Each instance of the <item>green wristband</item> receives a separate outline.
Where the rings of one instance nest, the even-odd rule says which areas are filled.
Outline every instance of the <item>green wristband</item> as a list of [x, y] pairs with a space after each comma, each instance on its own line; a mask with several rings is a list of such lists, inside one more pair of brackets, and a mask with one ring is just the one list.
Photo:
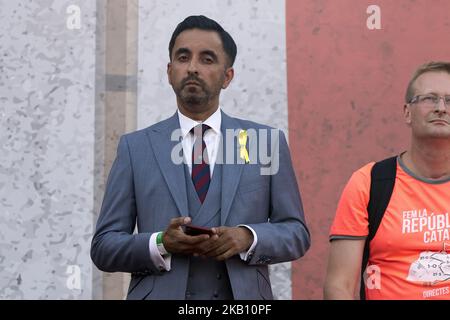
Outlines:
[[156, 240], [157, 247], [160, 254], [164, 256], [165, 255], [169, 254], [168, 253], [164, 246], [163, 241], [163, 232], [159, 232], [157, 235]]
[[163, 232], [159, 232], [157, 236], [156, 241], [158, 245], [161, 244], [163, 244], [162, 237], [163, 236]]

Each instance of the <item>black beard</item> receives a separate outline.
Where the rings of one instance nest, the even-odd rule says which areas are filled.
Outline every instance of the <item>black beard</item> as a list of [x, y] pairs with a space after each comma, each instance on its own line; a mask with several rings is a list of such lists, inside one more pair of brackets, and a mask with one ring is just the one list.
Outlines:
[[208, 99], [205, 97], [191, 96], [186, 97], [181, 99], [186, 105], [194, 106], [197, 106], [202, 105], [206, 103]]
[[204, 89], [206, 88], [202, 85], [194, 91], [192, 92], [184, 86], [182, 88], [178, 93], [178, 96], [181, 101], [186, 105], [193, 106], [191, 107], [206, 105], [209, 100], [210, 96], [208, 91]]

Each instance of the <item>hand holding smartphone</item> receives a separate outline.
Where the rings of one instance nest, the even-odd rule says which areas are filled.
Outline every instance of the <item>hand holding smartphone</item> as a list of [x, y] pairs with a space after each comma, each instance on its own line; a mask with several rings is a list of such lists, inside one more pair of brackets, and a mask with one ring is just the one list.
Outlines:
[[184, 229], [185, 234], [192, 236], [200, 235], [203, 234], [207, 234], [211, 236], [213, 235], [213, 232], [211, 228], [202, 227], [193, 225], [186, 225], [185, 224]]

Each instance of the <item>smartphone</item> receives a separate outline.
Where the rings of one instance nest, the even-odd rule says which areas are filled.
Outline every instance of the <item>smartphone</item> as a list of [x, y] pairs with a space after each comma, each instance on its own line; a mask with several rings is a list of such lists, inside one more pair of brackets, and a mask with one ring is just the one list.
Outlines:
[[208, 234], [212, 237], [213, 233], [211, 229], [209, 228], [192, 225], [185, 225], [184, 227], [184, 231], [187, 235], [194, 236], [202, 234]]

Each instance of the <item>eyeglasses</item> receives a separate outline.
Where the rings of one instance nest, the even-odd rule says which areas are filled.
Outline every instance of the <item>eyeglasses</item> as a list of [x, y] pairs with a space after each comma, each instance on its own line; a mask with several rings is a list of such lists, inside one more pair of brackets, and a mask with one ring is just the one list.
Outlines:
[[434, 108], [438, 106], [439, 102], [441, 99], [444, 101], [444, 105], [448, 108], [450, 108], [450, 95], [440, 96], [432, 94], [427, 94], [423, 95], [418, 95], [412, 98], [409, 103], [412, 104], [416, 103], [426, 108]]

